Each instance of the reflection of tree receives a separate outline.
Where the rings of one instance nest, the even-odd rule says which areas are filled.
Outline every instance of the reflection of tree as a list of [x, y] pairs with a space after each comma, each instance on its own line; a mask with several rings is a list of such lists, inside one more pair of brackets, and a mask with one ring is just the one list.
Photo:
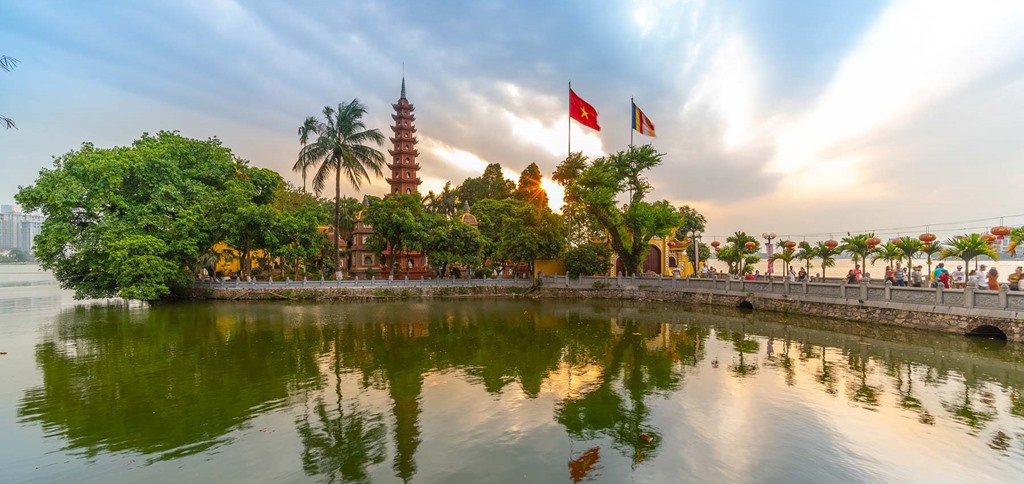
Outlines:
[[981, 409], [975, 408], [975, 404], [971, 400], [972, 387], [965, 379], [964, 384], [963, 400], [958, 402], [944, 402], [943, 407], [952, 414], [953, 418], [965, 424], [974, 430], [970, 433], [975, 434], [996, 417], [996, 411], [993, 409]]
[[1021, 391], [1017, 389], [1013, 389], [1010, 396], [1011, 400], [1011, 405], [1010, 414], [1020, 417], [1024, 417], [1024, 397], [1021, 392]]
[[[837, 394], [836, 384], [837, 378], [832, 363], [828, 362], [826, 356], [826, 349], [823, 345], [820, 350], [821, 362], [821, 369], [817, 376], [817, 381], [822, 384], [825, 388], [826, 393], [833, 395]], [[805, 345], [805, 354], [813, 354], [813, 350], [806, 349], [810, 345]]]
[[[657, 453], [661, 439], [657, 429], [649, 422], [650, 410], [646, 404], [646, 397], [655, 392], [671, 390], [677, 387], [679, 380], [673, 369], [671, 355], [666, 351], [650, 351], [645, 347], [644, 327], [630, 321], [625, 323], [624, 334], [613, 342], [604, 365], [602, 383], [598, 388], [579, 399], [563, 401], [556, 410], [556, 418], [574, 439], [589, 440], [604, 434], [613, 440], [613, 447], [633, 459], [634, 463], [638, 463]], [[625, 396], [616, 390], [616, 382], [620, 377], [625, 390]], [[648, 444], [641, 439], [642, 434], [650, 435], [654, 440]]]
[[710, 330], [706, 327], [694, 326], [684, 327], [676, 344], [676, 351], [683, 364], [688, 365], [695, 366], [706, 357], [706, 342], [710, 335]]
[[785, 380], [788, 386], [795, 386], [795, 375], [794, 360], [789, 354], [790, 348], [792, 343], [787, 334], [787, 336], [784, 342], [783, 351], [779, 358], [779, 366], [782, 368], [785, 375]]
[[367, 471], [368, 466], [384, 462], [386, 430], [381, 413], [369, 413], [355, 406], [349, 415], [345, 414], [342, 399], [341, 382], [343, 375], [339, 344], [332, 349], [335, 386], [336, 410], [329, 410], [322, 396], [317, 398], [315, 406], [316, 422], [311, 424], [308, 406], [305, 416], [296, 420], [297, 431], [303, 443], [302, 462], [304, 471], [309, 475], [323, 477], [326, 482], [337, 482], [339, 477], [342, 482], [368, 482], [369, 478]]
[[66, 312], [58, 317], [55, 334], [36, 347], [35, 356], [43, 375], [43, 385], [26, 391], [17, 411], [22, 422], [39, 422], [48, 434], [64, 437], [70, 449], [92, 456], [102, 452], [136, 452], [153, 456], [154, 461], [196, 454], [226, 441], [225, 433], [238, 428], [254, 416], [279, 406], [291, 389], [316, 381], [317, 370], [312, 345], [302, 337], [293, 337], [281, 327], [242, 324], [230, 313], [219, 316], [213, 311], [199, 311], [189, 314], [180, 306], [155, 306], [144, 312], [115, 308], [94, 308]]
[[738, 353], [738, 362], [728, 367], [736, 376], [741, 378], [752, 375], [757, 372], [758, 366], [754, 363], [746, 363], [744, 354], [757, 354], [759, 351], [759, 345], [757, 341], [751, 339], [747, 339], [743, 331], [731, 332], [729, 338], [732, 342], [734, 350]]
[[[862, 349], [859, 355], [851, 352], [848, 357], [848, 363], [850, 370], [855, 371], [859, 373], [859, 382], [850, 384], [850, 389], [851, 399], [856, 402], [866, 405], [866, 408], [879, 406], [878, 395], [880, 387], [868, 385], [866, 381], [867, 367], [870, 361], [870, 359]], [[873, 407], [869, 409], [875, 410]]]

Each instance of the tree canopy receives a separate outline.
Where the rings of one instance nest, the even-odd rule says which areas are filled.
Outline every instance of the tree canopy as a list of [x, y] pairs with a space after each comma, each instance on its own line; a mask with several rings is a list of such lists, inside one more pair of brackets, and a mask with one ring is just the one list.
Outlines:
[[[644, 173], [661, 164], [663, 155], [654, 150], [650, 145], [638, 146], [590, 161], [581, 156], [570, 156], [556, 169], [554, 180], [565, 184], [567, 200], [581, 209], [593, 222], [607, 233], [611, 247], [622, 261], [627, 275], [635, 275], [646, 255], [649, 240], [655, 236], [667, 236], [682, 223], [682, 215], [667, 201], [649, 202], [645, 200], [652, 188]], [[618, 198], [626, 193], [628, 202], [623, 206], [618, 206]]]
[[516, 183], [503, 177], [501, 164], [493, 163], [487, 166], [481, 177], [467, 178], [456, 190], [457, 197], [460, 204], [468, 203], [473, 207], [478, 201], [486, 199], [501, 200], [511, 197], [516, 187]]
[[281, 178], [275, 172], [250, 167], [216, 139], [200, 140], [186, 138], [175, 132], [161, 132], [155, 136], [144, 134], [130, 146], [102, 149], [85, 142], [80, 149], [55, 158], [52, 169], [42, 169], [34, 185], [20, 188], [15, 200], [28, 211], [40, 210], [47, 217], [36, 240], [36, 255], [44, 268], [51, 271], [63, 287], [74, 290], [77, 298], [123, 297], [130, 299], [152, 300], [168, 296], [173, 286], [191, 284], [196, 261], [227, 234], [231, 222], [257, 216], [272, 199]]

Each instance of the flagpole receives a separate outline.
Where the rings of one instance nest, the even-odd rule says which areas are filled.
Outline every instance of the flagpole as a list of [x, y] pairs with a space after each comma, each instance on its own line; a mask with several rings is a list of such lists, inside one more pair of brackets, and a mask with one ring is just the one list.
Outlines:
[[[568, 142], [567, 147], [567, 153], [566, 162], [571, 155], [571, 97], [570, 95], [569, 104], [569, 114], [567, 121], [567, 138]], [[567, 243], [566, 245], [567, 249], [571, 249], [571, 211], [569, 208], [568, 200], [565, 205], [567, 226]], [[568, 86], [571, 93], [571, 81], [569, 81]]]

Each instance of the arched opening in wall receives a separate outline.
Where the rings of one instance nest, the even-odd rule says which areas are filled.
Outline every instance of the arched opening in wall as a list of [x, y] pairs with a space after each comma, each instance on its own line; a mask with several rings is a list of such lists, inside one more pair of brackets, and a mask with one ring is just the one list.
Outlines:
[[975, 337], [1003, 340], [1008, 340], [1006, 333], [997, 327], [990, 325], [981, 325], [971, 330], [970, 332], [966, 333], [966, 336]]
[[749, 311], [753, 311], [754, 307], [752, 303], [751, 302], [747, 300], [743, 300], [738, 304], [737, 308], [742, 310]]

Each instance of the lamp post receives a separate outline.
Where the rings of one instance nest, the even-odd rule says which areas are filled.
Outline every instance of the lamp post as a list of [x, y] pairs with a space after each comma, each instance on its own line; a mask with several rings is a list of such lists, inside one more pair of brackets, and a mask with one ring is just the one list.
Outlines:
[[694, 264], [693, 262], [694, 271], [693, 275], [700, 278], [700, 269], [699, 264], [700, 260], [699, 251], [699, 241], [701, 237], [699, 233], [695, 229], [693, 232], [692, 242], [694, 249]]
[[773, 252], [772, 240], [778, 237], [775, 232], [767, 232], [762, 234], [762, 236], [767, 242], [767, 252], [768, 262], [766, 274], [769, 278], [773, 273], [774, 260], [772, 260]]

